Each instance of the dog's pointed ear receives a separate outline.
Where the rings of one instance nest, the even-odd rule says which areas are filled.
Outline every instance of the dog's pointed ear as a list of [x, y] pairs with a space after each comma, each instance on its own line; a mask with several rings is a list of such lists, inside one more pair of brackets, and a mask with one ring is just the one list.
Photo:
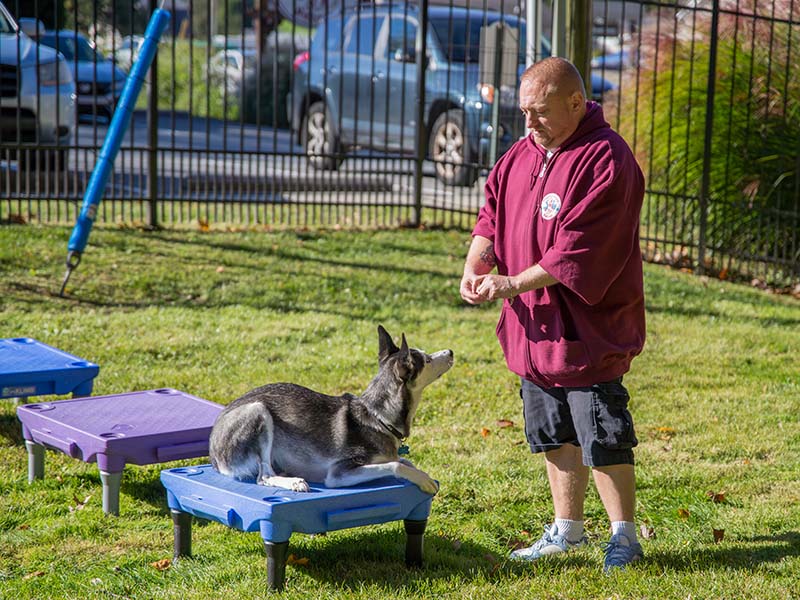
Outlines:
[[381, 363], [394, 353], [398, 352], [398, 348], [394, 343], [388, 332], [384, 329], [382, 325], [378, 325], [379, 345], [379, 363]]
[[409, 349], [404, 333], [402, 333], [401, 336], [401, 346], [399, 350], [399, 351], [404, 355], [408, 354]]

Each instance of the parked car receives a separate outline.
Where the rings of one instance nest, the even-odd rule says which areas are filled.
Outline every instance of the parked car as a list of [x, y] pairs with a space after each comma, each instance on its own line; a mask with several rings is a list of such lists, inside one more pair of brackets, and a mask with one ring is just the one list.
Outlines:
[[[0, 153], [0, 158], [10, 157], [17, 160], [19, 169], [64, 169], [67, 163], [68, 147], [72, 140], [75, 124], [75, 87], [71, 71], [65, 59], [54, 49], [37, 44], [19, 27], [4, 6], [0, 2], [0, 147], [5, 148]], [[34, 20], [34, 34], [39, 23]], [[39, 148], [48, 145], [55, 148]]]
[[104, 57], [84, 35], [78, 32], [69, 30], [47, 31], [37, 39], [42, 44], [57, 49], [66, 59], [71, 68], [76, 85], [78, 110], [79, 114], [98, 115], [110, 120], [125, 84], [126, 74], [110, 60]]
[[[292, 129], [313, 167], [321, 169], [337, 169], [346, 151], [357, 148], [369, 148], [390, 152], [413, 153], [415, 149], [417, 78], [415, 43], [418, 20], [417, 8], [398, 3], [386, 5], [372, 5], [367, 9], [348, 9], [342, 16], [331, 17], [317, 27], [309, 51], [299, 54], [294, 62], [295, 77], [287, 108]], [[500, 118], [497, 136], [497, 157], [525, 133], [525, 125], [518, 107], [516, 86], [502, 87], [496, 95], [493, 86], [479, 81], [480, 32], [482, 27], [503, 20], [524, 39], [524, 21], [507, 14], [430, 5], [428, 13], [429, 27], [427, 34], [427, 70], [424, 115], [428, 135], [427, 156], [435, 161], [436, 176], [447, 185], [472, 185], [479, 175], [474, 163], [487, 164], [490, 150], [493, 103], [498, 101]], [[592, 94], [597, 96], [612, 88], [612, 84], [598, 76], [592, 78]], [[524, 68], [524, 42], [518, 52], [519, 75]], [[549, 42], [543, 40], [542, 53], [549, 54]]]
[[113, 50], [112, 61], [123, 70], [128, 71], [137, 57], [140, 49], [144, 41], [144, 37], [140, 35], [129, 35], [122, 38], [120, 45]]
[[208, 79], [210, 83], [221, 86], [225, 86], [228, 94], [238, 95], [241, 90], [243, 80], [252, 76], [256, 70], [256, 53], [254, 49], [224, 49], [213, 55], [208, 62]]

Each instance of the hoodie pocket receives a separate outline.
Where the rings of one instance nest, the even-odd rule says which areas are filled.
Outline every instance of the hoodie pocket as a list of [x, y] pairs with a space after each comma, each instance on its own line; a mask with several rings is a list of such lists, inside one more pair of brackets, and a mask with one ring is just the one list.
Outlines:
[[568, 383], [570, 379], [580, 374], [589, 367], [589, 357], [584, 343], [580, 341], [572, 341], [561, 339], [556, 341], [546, 340], [537, 341], [530, 344], [530, 350], [531, 368], [557, 384], [564, 385]]
[[500, 317], [496, 329], [496, 334], [510, 371], [522, 377], [530, 379], [531, 373], [526, 349], [527, 339], [525, 330], [523, 326], [515, 315], [508, 315], [514, 309], [508, 300], [504, 300]]

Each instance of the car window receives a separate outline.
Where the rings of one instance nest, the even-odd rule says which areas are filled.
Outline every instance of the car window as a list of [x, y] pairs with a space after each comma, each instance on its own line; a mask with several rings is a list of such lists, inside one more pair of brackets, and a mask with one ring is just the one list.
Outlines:
[[90, 62], [95, 60], [95, 51], [86, 40], [80, 37], [71, 35], [63, 35], [45, 34], [38, 39], [44, 45], [57, 49], [67, 60], [75, 60], [76, 56], [78, 61], [82, 61]]
[[407, 19], [403, 18], [393, 17], [390, 22], [389, 40], [388, 40], [386, 57], [392, 58], [399, 52], [402, 56], [413, 57], [415, 53], [416, 33], [417, 29], [416, 24]]
[[373, 56], [376, 40], [383, 22], [384, 17], [382, 16], [361, 15], [352, 19], [348, 24], [346, 38], [345, 53]]
[[2, 10], [0, 10], [0, 33], [14, 33], [14, 29]]
[[[461, 63], [478, 63], [480, 50], [480, 32], [482, 27], [500, 20], [500, 15], [495, 15], [485, 18], [479, 12], [468, 17], [458, 15], [430, 17], [430, 23], [443, 51], [450, 62]], [[525, 50], [524, 46], [525, 34], [524, 24], [514, 17], [506, 15], [503, 19], [509, 26], [519, 31], [520, 40], [519, 49], [520, 62], [525, 62]]]

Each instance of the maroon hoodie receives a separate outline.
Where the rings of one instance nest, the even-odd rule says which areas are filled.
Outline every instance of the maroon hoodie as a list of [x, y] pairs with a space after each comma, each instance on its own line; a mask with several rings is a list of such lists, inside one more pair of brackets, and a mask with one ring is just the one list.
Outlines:
[[516, 143], [495, 165], [485, 186], [486, 202], [480, 211], [473, 233], [492, 240], [499, 274], [515, 275], [537, 263], [560, 283], [520, 294], [512, 301], [504, 300], [496, 333], [511, 371], [543, 387], [581, 387], [613, 379], [627, 372], [632, 359], [641, 352], [645, 338], [643, 278], [639, 241], [639, 218], [644, 192], [644, 178], [626, 142], [606, 123], [600, 105], [587, 101], [587, 112], [573, 135], [560, 146], [545, 164], [546, 151], [528, 137]]

